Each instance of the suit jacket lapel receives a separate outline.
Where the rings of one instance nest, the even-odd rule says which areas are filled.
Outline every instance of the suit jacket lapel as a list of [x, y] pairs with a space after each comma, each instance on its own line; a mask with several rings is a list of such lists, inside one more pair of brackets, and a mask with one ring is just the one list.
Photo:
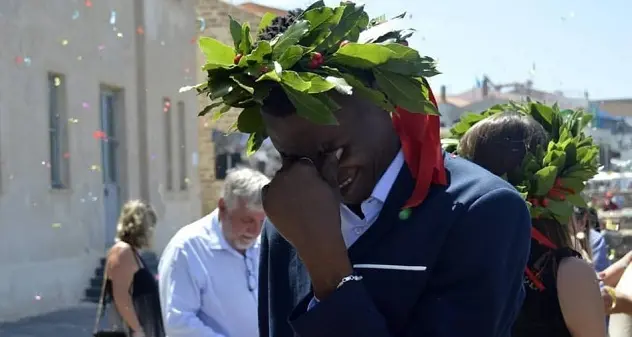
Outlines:
[[352, 262], [356, 261], [369, 251], [372, 245], [373, 245], [382, 238], [390, 231], [394, 229], [400, 221], [399, 214], [403, 205], [410, 196], [413, 190], [415, 183], [408, 167], [405, 163], [401, 169], [395, 182], [376, 221], [349, 249], [348, 253]]

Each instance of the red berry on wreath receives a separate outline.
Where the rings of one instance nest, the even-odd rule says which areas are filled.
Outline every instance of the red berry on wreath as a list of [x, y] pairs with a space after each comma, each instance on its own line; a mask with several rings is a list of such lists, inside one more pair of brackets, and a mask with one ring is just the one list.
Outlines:
[[309, 65], [310, 68], [316, 68], [323, 64], [324, 62], [322, 54], [316, 52], [312, 54], [311, 59]]
[[238, 64], [240, 61], [243, 55], [241, 54], [237, 54], [234, 58], [234, 64]]
[[549, 200], [545, 198], [544, 197], [541, 201], [541, 203], [543, 207], [547, 207], [549, 203]]
[[270, 71], [268, 67], [266, 66], [262, 66], [260, 70], [261, 70], [262, 73], [266, 73]]

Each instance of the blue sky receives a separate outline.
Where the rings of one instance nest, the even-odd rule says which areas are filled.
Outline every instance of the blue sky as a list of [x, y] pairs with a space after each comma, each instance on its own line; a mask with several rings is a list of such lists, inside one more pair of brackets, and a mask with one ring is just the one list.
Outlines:
[[[473, 88], [477, 78], [486, 73], [495, 84], [533, 79], [535, 88], [546, 90], [561, 90], [570, 96], [583, 96], [584, 89], [588, 91], [591, 99], [617, 98], [632, 97], [632, 0], [444, 0], [423, 1], [406, 0], [363, 0], [370, 16], [395, 15], [405, 11], [413, 15], [412, 23], [417, 32], [410, 44], [425, 55], [431, 56], [438, 60], [442, 74], [430, 79], [434, 88], [445, 84], [449, 93], [457, 93]], [[261, 4], [281, 8], [302, 7], [312, 1], [296, 0], [256, 0]], [[340, 1], [325, 1], [329, 4], [335, 4]], [[235, 5], [246, 1], [234, 1]]]

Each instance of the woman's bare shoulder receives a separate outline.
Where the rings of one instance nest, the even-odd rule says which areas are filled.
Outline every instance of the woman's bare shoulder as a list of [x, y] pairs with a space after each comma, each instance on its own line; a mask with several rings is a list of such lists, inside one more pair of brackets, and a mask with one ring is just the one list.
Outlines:
[[134, 249], [127, 243], [120, 241], [118, 241], [111, 247], [108, 253], [107, 258], [107, 264], [109, 268], [116, 268], [122, 266], [129, 266], [135, 264]]
[[557, 272], [557, 279], [558, 287], [559, 289], [561, 284], [564, 287], [569, 287], [585, 285], [589, 285], [592, 287], [598, 284], [597, 276], [595, 271], [591, 264], [586, 261], [576, 257], [567, 257], [560, 261]]
[[571, 333], [575, 337], [594, 337], [605, 336], [606, 327], [605, 324], [605, 313], [596, 273], [592, 266], [587, 262], [579, 258], [573, 257], [569, 257], [560, 261], [557, 272], [557, 284], [558, 300], [567, 326]]

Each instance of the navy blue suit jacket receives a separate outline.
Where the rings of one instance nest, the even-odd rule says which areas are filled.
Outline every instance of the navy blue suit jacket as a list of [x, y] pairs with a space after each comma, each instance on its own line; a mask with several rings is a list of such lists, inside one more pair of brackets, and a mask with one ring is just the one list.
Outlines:
[[411, 194], [414, 182], [408, 168], [404, 164], [377, 220], [348, 250], [352, 264], [384, 264], [428, 267], [425, 271], [370, 269], [356, 269], [364, 280], [348, 282], [308, 311], [307, 306], [312, 296], [309, 275], [293, 247], [268, 222], [265, 226], [262, 241], [259, 288], [259, 323], [260, 337], [508, 337], [525, 295], [522, 280], [529, 253], [531, 221], [525, 203], [511, 185], [480, 167], [463, 159], [446, 155], [444, 160], [450, 183], [446, 186], [433, 186], [425, 202], [414, 209], [408, 219], [402, 220], [398, 216], [402, 206]]

